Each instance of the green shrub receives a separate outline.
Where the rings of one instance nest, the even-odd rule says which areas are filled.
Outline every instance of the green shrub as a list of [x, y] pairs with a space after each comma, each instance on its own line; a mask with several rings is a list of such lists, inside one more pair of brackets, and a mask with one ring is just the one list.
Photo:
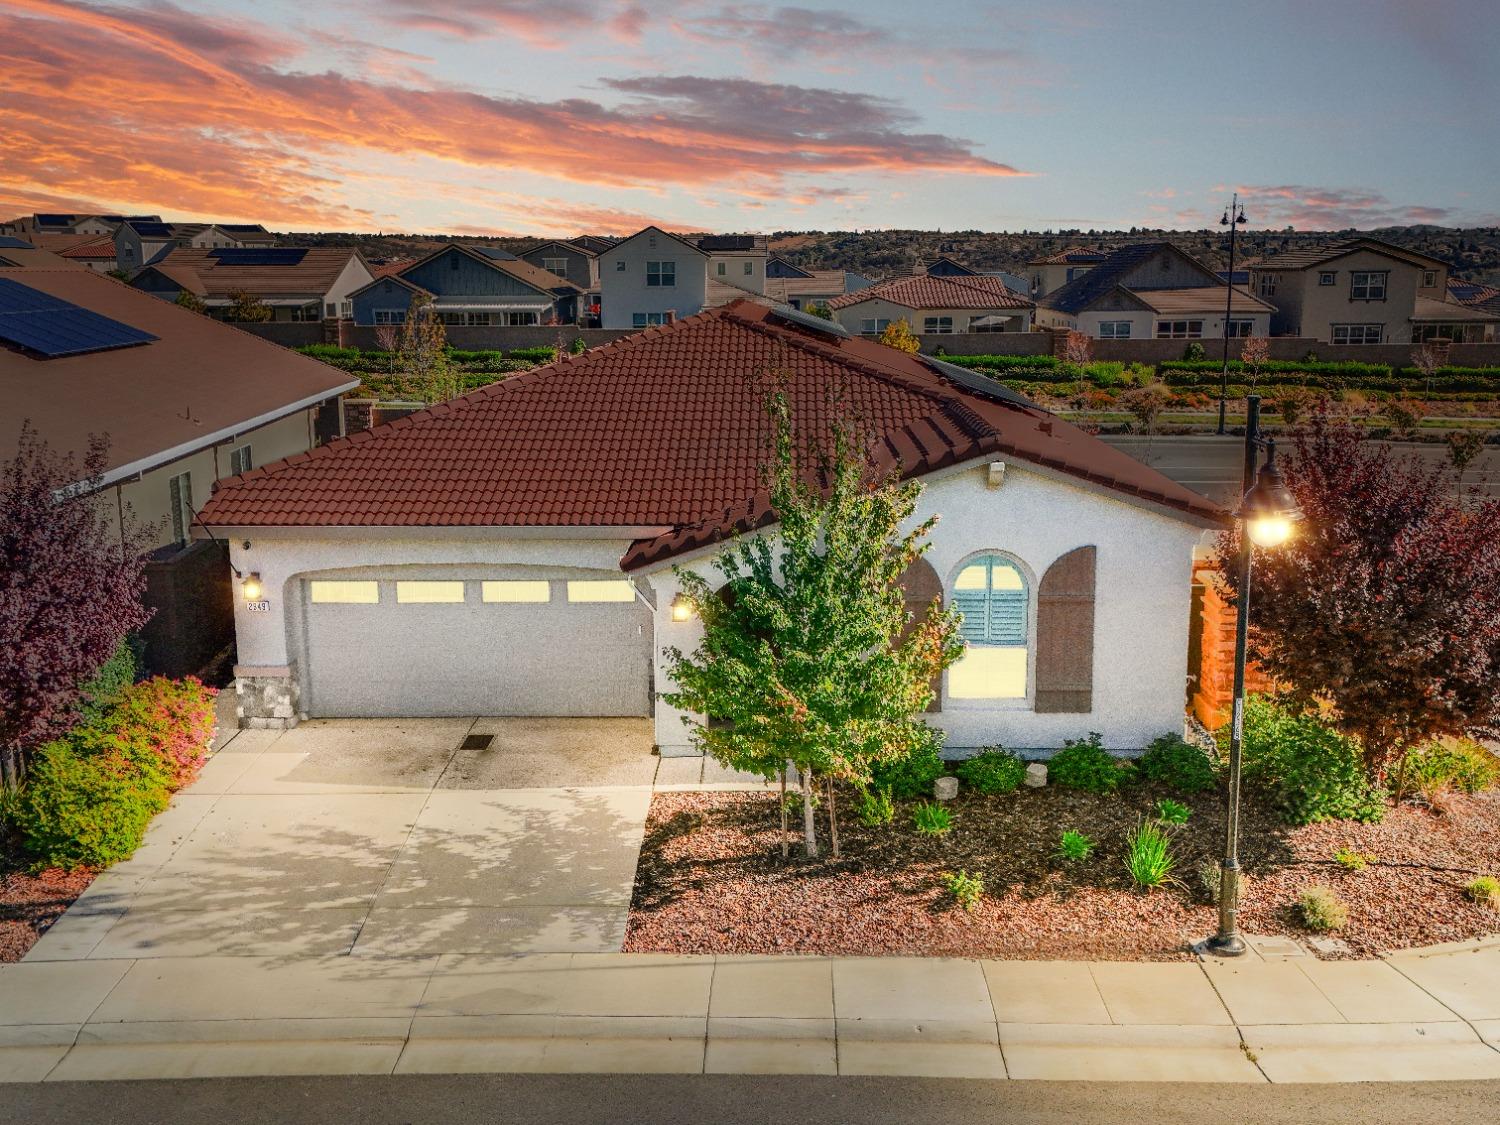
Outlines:
[[1303, 923], [1307, 929], [1317, 932], [1330, 932], [1344, 928], [1348, 922], [1348, 908], [1331, 888], [1324, 886], [1313, 886], [1302, 892], [1298, 904]]
[[114, 705], [124, 690], [134, 683], [137, 664], [134, 651], [128, 640], [122, 640], [113, 654], [80, 689], [79, 710], [79, 723], [86, 725], [97, 723]]
[[972, 912], [984, 894], [985, 886], [982, 873], [970, 873], [962, 869], [956, 872], [947, 872], [942, 875], [943, 883], [957, 904], [968, 912]]
[[1081, 861], [1088, 858], [1094, 847], [1094, 841], [1081, 831], [1070, 829], [1064, 831], [1061, 835], [1059, 845], [1055, 854], [1057, 858], [1069, 861]]
[[1427, 799], [1447, 788], [1471, 794], [1500, 785], [1500, 759], [1476, 742], [1466, 739], [1454, 740], [1434, 740], [1413, 748], [1407, 752], [1397, 773], [1401, 795], [1414, 790]]
[[1165, 785], [1181, 793], [1192, 794], [1209, 790], [1217, 783], [1214, 764], [1203, 750], [1186, 742], [1179, 735], [1165, 734], [1154, 740], [1135, 764], [1140, 778]]
[[936, 747], [925, 741], [905, 757], [877, 765], [872, 769], [873, 787], [884, 790], [895, 798], [910, 799], [930, 794], [935, 780], [944, 773], [944, 765]]
[[1102, 736], [1097, 732], [1092, 732], [1087, 739], [1065, 741], [1063, 749], [1058, 751], [1048, 762], [1048, 775], [1050, 780], [1063, 787], [1103, 794], [1115, 793], [1124, 775], [1118, 761], [1102, 747]]
[[580, 336], [574, 338], [570, 346], [570, 352], [574, 355], [582, 355], [587, 349], [587, 342]]
[[1331, 819], [1350, 819], [1375, 823], [1383, 818], [1386, 792], [1370, 783], [1356, 742], [1337, 733], [1314, 717], [1284, 709], [1258, 694], [1247, 699], [1244, 718], [1243, 767], [1245, 781], [1263, 790], [1284, 820], [1291, 825], [1304, 825]]
[[929, 802], [923, 802], [913, 810], [913, 822], [918, 831], [926, 835], [944, 835], [952, 828], [952, 814], [946, 807]]
[[14, 824], [22, 834], [24, 846], [42, 866], [72, 869], [80, 866], [103, 867], [129, 857], [139, 845], [150, 818], [167, 806], [167, 790], [159, 775], [145, 772], [123, 754], [91, 753], [61, 739], [45, 745], [36, 756], [13, 809]]
[[1141, 823], [1136, 830], [1127, 838], [1126, 869], [1137, 886], [1149, 890], [1159, 888], [1171, 880], [1176, 863], [1171, 854], [1169, 835], [1163, 827], [1150, 820]]
[[1206, 352], [1202, 344], [1195, 341], [1187, 345], [1184, 350], [1183, 361], [1202, 361], [1206, 359]]
[[527, 360], [544, 363], [553, 361], [556, 357], [556, 349], [549, 346], [514, 348], [509, 353], [509, 359]]
[[1465, 888], [1465, 893], [1470, 900], [1479, 905], [1488, 907], [1495, 910], [1500, 910], [1500, 880], [1492, 876], [1480, 876], [1468, 883]]
[[977, 755], [962, 762], [955, 771], [964, 784], [983, 794], [1009, 793], [1015, 791], [1025, 779], [1026, 765], [1019, 757], [998, 747], [987, 748]]
[[1167, 798], [1162, 798], [1157, 801], [1156, 805], [1157, 817], [1163, 824], [1185, 824], [1190, 818], [1192, 811], [1188, 806]]
[[860, 791], [856, 801], [856, 816], [865, 827], [877, 827], [891, 822], [894, 817], [894, 804], [889, 793], [881, 788], [867, 788]]
[[1362, 871], [1369, 865], [1378, 861], [1378, 857], [1374, 854], [1345, 847], [1336, 851], [1333, 858], [1341, 867], [1354, 874]]

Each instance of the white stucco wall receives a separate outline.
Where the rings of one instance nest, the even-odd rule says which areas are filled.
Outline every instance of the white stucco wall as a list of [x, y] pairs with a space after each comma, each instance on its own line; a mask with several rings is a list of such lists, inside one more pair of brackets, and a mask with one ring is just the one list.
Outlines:
[[[930, 477], [915, 519], [940, 514], [927, 558], [947, 588], [961, 563], [978, 551], [998, 550], [1021, 562], [1030, 582], [1032, 639], [1028, 699], [997, 702], [954, 701], [944, 692], [943, 711], [925, 717], [946, 732], [949, 752], [998, 743], [1017, 750], [1055, 749], [1065, 740], [1099, 731], [1110, 749], [1139, 749], [1164, 732], [1181, 732], [1184, 720], [1193, 548], [1202, 533], [1201, 528], [1011, 462], [999, 489], [987, 488], [987, 463]], [[1088, 714], [1040, 714], [1033, 711], [1036, 584], [1051, 563], [1077, 547], [1097, 547], [1093, 707]], [[673, 622], [669, 605], [681, 586], [669, 566], [648, 575], [656, 595], [657, 691], [671, 689], [661, 651], [670, 644], [691, 652], [702, 636], [698, 621]], [[681, 714], [658, 700], [656, 724], [662, 754], [685, 753], [690, 739]], [[696, 557], [686, 563], [693, 571], [717, 578], [710, 557]]]

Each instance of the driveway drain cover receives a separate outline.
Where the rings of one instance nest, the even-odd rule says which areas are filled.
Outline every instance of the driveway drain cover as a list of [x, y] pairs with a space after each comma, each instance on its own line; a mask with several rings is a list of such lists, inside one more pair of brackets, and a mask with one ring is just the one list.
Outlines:
[[465, 737], [459, 749], [466, 751], [482, 751], [490, 748], [495, 737], [490, 734], [473, 734]]

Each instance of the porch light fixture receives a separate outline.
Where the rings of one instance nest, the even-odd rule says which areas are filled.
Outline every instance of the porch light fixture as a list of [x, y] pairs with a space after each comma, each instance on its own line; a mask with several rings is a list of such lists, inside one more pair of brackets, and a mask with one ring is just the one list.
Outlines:
[[258, 601], [262, 598], [263, 588], [259, 572], [252, 572], [244, 576], [242, 583], [242, 591], [246, 602]]
[[[1237, 600], [1231, 739], [1229, 755], [1225, 853], [1220, 868], [1218, 932], [1205, 944], [1214, 955], [1234, 957], [1246, 952], [1246, 944], [1238, 928], [1240, 873], [1238, 855], [1241, 772], [1248, 627], [1254, 550], [1277, 548], [1290, 539], [1303, 515], [1290, 490], [1286, 487], [1275, 464], [1275, 441], [1259, 436], [1260, 396], [1247, 396], [1247, 414], [1241, 503], [1234, 515], [1241, 522], [1242, 538], [1238, 557]], [[1259, 466], [1261, 448], [1267, 451], [1265, 466]]]
[[681, 593], [677, 593], [674, 597], [670, 605], [671, 619], [676, 622], [687, 622], [693, 615], [693, 607], [690, 599]]

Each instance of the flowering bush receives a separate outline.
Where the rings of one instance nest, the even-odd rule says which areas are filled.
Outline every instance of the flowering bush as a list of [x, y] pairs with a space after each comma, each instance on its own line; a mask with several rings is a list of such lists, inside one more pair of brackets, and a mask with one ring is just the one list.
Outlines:
[[179, 789], [193, 779], [203, 764], [216, 730], [214, 701], [217, 691], [191, 676], [179, 680], [155, 677], [133, 685], [121, 694], [113, 712], [106, 721], [113, 735], [132, 757], [143, 751], [153, 754], [160, 760], [167, 773], [170, 790]]

